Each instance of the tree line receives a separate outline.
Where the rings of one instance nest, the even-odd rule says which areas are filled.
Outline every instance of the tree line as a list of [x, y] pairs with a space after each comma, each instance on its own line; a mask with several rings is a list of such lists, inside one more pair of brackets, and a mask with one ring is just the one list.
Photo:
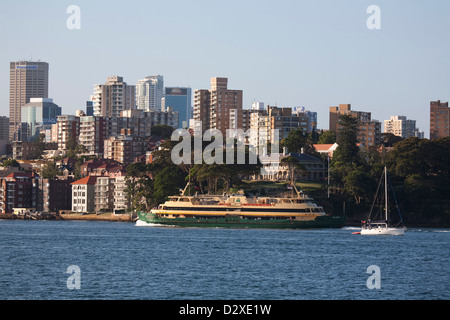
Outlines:
[[340, 117], [339, 121], [342, 128], [337, 135], [338, 147], [333, 156], [331, 164], [331, 178], [332, 184], [335, 189], [335, 199], [339, 198], [347, 203], [350, 210], [349, 214], [358, 217], [362, 216], [367, 212], [377, 188], [378, 181], [385, 167], [387, 168], [399, 207], [407, 221], [424, 225], [428, 224], [432, 225], [441, 224], [450, 226], [450, 137], [445, 137], [433, 140], [421, 139], [413, 137], [404, 139], [389, 134], [384, 136], [383, 145], [366, 148], [359, 148], [357, 141], [358, 119], [345, 115]]

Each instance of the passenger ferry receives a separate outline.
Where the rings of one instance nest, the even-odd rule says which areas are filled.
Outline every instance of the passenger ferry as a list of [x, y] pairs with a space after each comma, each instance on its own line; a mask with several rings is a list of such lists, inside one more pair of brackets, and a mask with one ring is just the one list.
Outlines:
[[248, 197], [241, 193], [230, 195], [200, 195], [188, 196], [184, 195], [187, 186], [180, 196], [172, 196], [164, 203], [148, 212], [139, 212], [139, 220], [151, 224], [187, 227], [252, 228], [341, 228], [344, 223], [344, 217], [329, 216], [324, 212], [323, 208], [319, 206], [309, 197], [295, 188], [296, 196], [286, 197]]

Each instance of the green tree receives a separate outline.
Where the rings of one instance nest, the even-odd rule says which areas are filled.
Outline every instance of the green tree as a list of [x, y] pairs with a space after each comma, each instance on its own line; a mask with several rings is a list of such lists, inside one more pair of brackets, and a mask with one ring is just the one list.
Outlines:
[[332, 130], [328, 130], [321, 133], [318, 142], [320, 144], [334, 144], [336, 141], [336, 132]]
[[49, 162], [42, 167], [41, 172], [41, 177], [45, 179], [54, 179], [59, 173], [56, 167], [55, 163]]
[[341, 115], [338, 122], [341, 128], [338, 130], [337, 139], [338, 146], [333, 156], [333, 161], [338, 162], [359, 164], [360, 163], [358, 142], [357, 137], [359, 121], [358, 119], [350, 115]]
[[382, 138], [382, 144], [387, 147], [393, 147], [395, 143], [399, 142], [403, 140], [403, 138], [395, 135], [391, 133], [383, 133], [381, 134]]
[[375, 190], [375, 182], [369, 173], [361, 167], [351, 170], [344, 178], [344, 191], [350, 196], [354, 197], [356, 203], [359, 204], [363, 201], [369, 203], [374, 194]]
[[299, 162], [298, 158], [295, 157], [291, 155], [292, 156], [283, 157], [285, 158], [281, 159], [280, 164], [288, 167], [289, 176], [289, 180], [292, 186], [295, 182], [302, 173], [307, 171], [304, 165]]
[[165, 168], [155, 176], [154, 181], [154, 189], [153, 198], [154, 202], [158, 204], [162, 203], [167, 200], [167, 197], [170, 196], [180, 194], [180, 190], [183, 189], [186, 183], [185, 178], [186, 176], [181, 168], [177, 166], [171, 165]]
[[162, 139], [166, 139], [170, 138], [172, 134], [175, 129], [173, 127], [166, 125], [156, 125], [152, 126], [152, 135], [155, 135], [161, 137]]
[[147, 165], [139, 163], [134, 163], [129, 165], [128, 165], [126, 169], [127, 173], [126, 178], [126, 187], [125, 191], [127, 195], [128, 201], [132, 210], [142, 210], [147, 209], [151, 199], [151, 197], [148, 197], [152, 190], [152, 183], [148, 180], [151, 180], [149, 176], [148, 167]]
[[300, 153], [302, 148], [304, 148], [307, 142], [307, 135], [305, 135], [301, 129], [296, 129], [298, 130], [294, 130], [290, 131], [287, 137], [281, 140], [281, 146], [287, 148], [288, 153]]
[[4, 167], [20, 167], [20, 163], [17, 160], [13, 159], [6, 159], [8, 160], [4, 160], [1, 165]]

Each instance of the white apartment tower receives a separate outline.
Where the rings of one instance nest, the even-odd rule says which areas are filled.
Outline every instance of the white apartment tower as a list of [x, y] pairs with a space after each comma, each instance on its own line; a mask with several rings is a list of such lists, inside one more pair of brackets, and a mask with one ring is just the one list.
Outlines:
[[107, 83], [100, 85], [95, 85], [94, 88], [93, 107], [94, 111], [94, 116], [111, 117], [119, 117], [122, 111], [131, 109], [135, 109], [135, 86], [129, 85], [123, 81], [123, 78], [118, 76], [112, 76], [107, 78]]
[[384, 133], [391, 133], [397, 136], [404, 138], [412, 137], [416, 137], [423, 138], [423, 133], [419, 131], [416, 127], [416, 120], [410, 120], [405, 116], [391, 116], [390, 120], [384, 120]]
[[162, 105], [162, 99], [164, 96], [164, 83], [163, 76], [159, 75], [155, 75], [153, 76], [149, 76], [145, 78], [138, 81], [136, 85], [136, 102], [137, 108], [144, 111], [155, 110], [161, 111]]

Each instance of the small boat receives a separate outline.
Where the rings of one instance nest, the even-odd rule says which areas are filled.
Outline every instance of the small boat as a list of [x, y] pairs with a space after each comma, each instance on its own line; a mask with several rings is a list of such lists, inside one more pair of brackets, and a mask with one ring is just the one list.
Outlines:
[[[388, 201], [388, 181], [387, 168], [385, 167], [381, 178], [378, 187], [372, 207], [368, 217], [366, 221], [362, 221], [362, 227], [360, 233], [362, 235], [404, 235], [406, 228], [403, 223], [400, 212], [397, 204], [397, 209], [399, 214], [400, 220], [399, 224], [394, 225], [390, 219]], [[381, 184], [384, 179], [384, 215], [383, 219], [376, 220], [372, 220], [374, 209], [375, 204], [377, 200]]]

